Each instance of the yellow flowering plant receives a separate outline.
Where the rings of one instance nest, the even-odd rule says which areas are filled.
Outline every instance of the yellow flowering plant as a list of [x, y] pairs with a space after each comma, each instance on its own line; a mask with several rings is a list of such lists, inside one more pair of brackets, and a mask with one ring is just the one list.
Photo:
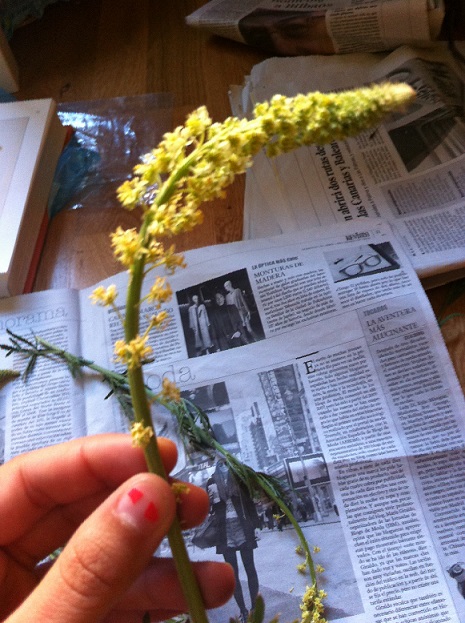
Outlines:
[[[150, 404], [146, 396], [142, 365], [153, 354], [147, 343], [148, 331], [160, 323], [158, 316], [152, 319], [144, 336], [139, 333], [141, 295], [143, 281], [151, 269], [163, 267], [170, 273], [184, 264], [183, 258], [175, 253], [173, 246], [166, 248], [161, 241], [181, 232], [186, 232], [202, 222], [201, 203], [223, 196], [226, 187], [252, 164], [253, 158], [263, 147], [271, 157], [308, 144], [322, 144], [351, 136], [380, 122], [383, 117], [394, 109], [404, 106], [413, 99], [413, 90], [406, 85], [385, 84], [336, 94], [312, 93], [291, 98], [277, 95], [269, 102], [256, 104], [251, 120], [231, 117], [220, 123], [213, 123], [205, 107], [199, 108], [188, 117], [185, 124], [166, 134], [157, 148], [146, 154], [134, 169], [134, 176], [119, 187], [118, 196], [122, 206], [130, 210], [140, 206], [144, 212], [139, 232], [117, 230], [111, 239], [115, 255], [129, 272], [124, 322], [125, 342], [117, 342], [115, 349], [117, 357], [127, 365], [129, 383], [136, 425], [153, 431]], [[182, 538], [179, 526], [176, 522], [169, 533], [169, 539], [193, 623], [204, 623], [206, 617]], [[156, 435], [143, 433], [143, 445], [149, 469], [163, 475], [163, 468], [157, 449]], [[157, 277], [148, 297], [158, 308], [170, 298], [171, 292], [166, 282]], [[105, 305], [112, 304], [113, 291], [106, 290], [98, 299]], [[318, 595], [306, 609], [321, 617]], [[317, 592], [315, 570], [309, 553], [306, 561], [310, 567], [313, 589]]]
[[[231, 117], [220, 123], [213, 123], [205, 107], [201, 107], [188, 116], [185, 124], [166, 134], [158, 146], [143, 157], [135, 168], [133, 177], [122, 184], [117, 192], [120, 203], [127, 209], [142, 208], [142, 221], [139, 230], [118, 228], [112, 235], [111, 242], [115, 256], [129, 272], [124, 314], [116, 306], [117, 292], [114, 286], [96, 288], [91, 297], [96, 304], [113, 307], [123, 324], [125, 337], [115, 343], [115, 358], [127, 367], [127, 375], [121, 375], [69, 354], [38, 338], [34, 342], [11, 335], [10, 352], [29, 352], [33, 362], [40, 355], [59, 358], [65, 361], [73, 374], [84, 365], [101, 374], [116, 394], [128, 387], [133, 415], [132, 435], [134, 442], [144, 449], [148, 470], [167, 478], [159, 453], [151, 412], [153, 401], [166, 406], [178, 419], [182, 433], [192, 446], [221, 453], [234, 474], [251, 489], [261, 490], [278, 504], [280, 516], [285, 515], [296, 530], [300, 541], [299, 550], [306, 559], [297, 569], [310, 575], [310, 583], [303, 597], [301, 606], [303, 623], [324, 622], [323, 591], [317, 587], [317, 574], [324, 569], [313, 562], [309, 546], [300, 528], [272, 479], [247, 467], [216, 442], [205, 413], [181, 400], [179, 389], [166, 379], [159, 395], [150, 394], [144, 383], [143, 364], [157, 357], [149, 343], [149, 333], [166, 327], [169, 315], [161, 308], [173, 295], [166, 276], [185, 265], [184, 259], [169, 242], [174, 235], [188, 231], [202, 222], [201, 204], [224, 195], [224, 189], [251, 165], [255, 155], [263, 148], [269, 156], [276, 156], [305, 145], [326, 143], [347, 138], [376, 125], [390, 112], [406, 107], [414, 98], [414, 91], [407, 85], [388, 83], [335, 94], [311, 93], [291, 98], [277, 95], [267, 102], [257, 104], [250, 119]], [[174, 520], [168, 538], [193, 623], [207, 623], [207, 616], [183, 538], [179, 521]], [[146, 301], [154, 305], [155, 312], [141, 334], [141, 304]], [[142, 298], [142, 285], [153, 269], [158, 272], [146, 297]], [[261, 598], [255, 605], [251, 620], [258, 623], [263, 617], [263, 603]]]

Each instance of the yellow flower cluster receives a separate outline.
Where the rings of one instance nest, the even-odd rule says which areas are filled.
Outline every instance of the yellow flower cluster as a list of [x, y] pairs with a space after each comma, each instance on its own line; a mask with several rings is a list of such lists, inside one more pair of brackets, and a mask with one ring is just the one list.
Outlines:
[[292, 98], [276, 95], [268, 102], [258, 104], [254, 110], [255, 117], [261, 120], [263, 129], [268, 136], [266, 148], [269, 157], [290, 151], [304, 145], [321, 144], [344, 139], [357, 134], [380, 123], [390, 111], [404, 108], [414, 100], [415, 93], [408, 85], [386, 83], [339, 93], [324, 93], [316, 92], [305, 95], [300, 94]]
[[106, 288], [99, 286], [91, 293], [90, 298], [94, 304], [104, 306], [108, 306], [113, 305], [116, 299], [117, 295], [117, 290], [115, 285], [111, 285]]
[[270, 102], [257, 104], [252, 119], [227, 118], [223, 123], [213, 123], [205, 107], [200, 107], [187, 118], [185, 125], [165, 134], [157, 148], [146, 154], [134, 169], [134, 177], [119, 187], [118, 196], [123, 206], [130, 209], [140, 206], [144, 209], [145, 231], [136, 244], [132, 233], [117, 233], [113, 240], [116, 255], [128, 267], [131, 259], [146, 254], [148, 259], [152, 257], [151, 245], [159, 245], [158, 238], [190, 230], [202, 220], [200, 205], [204, 202], [221, 196], [237, 174], [243, 173], [252, 163], [253, 157], [265, 146], [269, 155], [276, 155], [310, 143], [320, 144], [354, 135], [362, 130], [377, 124], [391, 111], [405, 106], [413, 100], [414, 92], [409, 86], [401, 84], [385, 84], [351, 91], [330, 94], [312, 93], [291, 98], [277, 95]]
[[172, 382], [167, 378], [165, 377], [162, 384], [162, 390], [160, 393], [161, 398], [165, 401], [179, 403], [181, 398], [179, 389], [176, 384]]
[[165, 277], [160, 277], [158, 276], [150, 289], [147, 299], [156, 305], [157, 309], [163, 304], [171, 300], [172, 294], [172, 290]]
[[145, 426], [145, 428], [141, 422], [133, 422], [131, 429], [132, 445], [136, 447], [140, 447], [145, 448], [148, 444], [151, 438], [154, 437], [154, 432], [151, 426]]
[[300, 605], [301, 613], [301, 623], [327, 623], [327, 622], [323, 615], [324, 611], [323, 599], [327, 596], [326, 591], [317, 588], [315, 585], [307, 586]]
[[111, 243], [115, 257], [119, 261], [126, 267], [130, 267], [141, 255], [141, 247], [139, 239], [139, 234], [135, 228], [124, 230], [119, 226], [116, 231], [111, 234]]
[[152, 350], [151, 346], [147, 344], [148, 338], [148, 334], [142, 336], [137, 336], [128, 343], [123, 340], [118, 340], [115, 342], [114, 351], [116, 356], [116, 360], [125, 364], [130, 370], [141, 366], [152, 354]]
[[[289, 97], [277, 95], [268, 102], [257, 104], [250, 120], [230, 117], [221, 123], [212, 123], [205, 107], [201, 107], [188, 117], [185, 124], [166, 134], [158, 147], [144, 157], [142, 162], [134, 168], [135, 178], [124, 183], [118, 191], [121, 204], [130, 209], [142, 204], [148, 189], [155, 184], [160, 188], [151, 207], [155, 210], [152, 221], [173, 221], [174, 215], [169, 208], [175, 206], [183, 210], [189, 205], [187, 212], [193, 214], [192, 207], [218, 196], [237, 174], [244, 172], [251, 163], [253, 157], [263, 146], [269, 146], [270, 154], [274, 155], [311, 143], [321, 144], [354, 135], [367, 128], [378, 124], [390, 111], [404, 107], [414, 99], [414, 92], [408, 85], [388, 83], [349, 91], [327, 94], [316, 92]], [[174, 200], [168, 204], [157, 200], [175, 180]]]
[[182, 495], [187, 495], [191, 492], [187, 484], [183, 482], [177, 481], [175, 481], [171, 483], [171, 488], [175, 496], [177, 502], [180, 503], [182, 500]]
[[[142, 207], [143, 221], [140, 231], [119, 228], [112, 234], [112, 246], [116, 258], [132, 272], [143, 269], [145, 274], [153, 267], [163, 267], [170, 273], [185, 265], [183, 256], [176, 253], [173, 246], [166, 247], [159, 239], [190, 230], [202, 220], [201, 204], [222, 195], [237, 174], [243, 173], [252, 163], [253, 158], [259, 150], [265, 147], [269, 155], [276, 155], [310, 143], [322, 143], [351, 136], [366, 128], [378, 124], [388, 112], [406, 106], [414, 97], [414, 91], [407, 85], [384, 84], [335, 94], [310, 93], [292, 98], [277, 95], [269, 102], [257, 104], [251, 119], [228, 118], [223, 123], [213, 123], [205, 107], [200, 107], [187, 118], [185, 125], [165, 134], [159, 146], [145, 155], [134, 169], [134, 177], [122, 184], [118, 190], [118, 197], [123, 206], [129, 209]], [[116, 346], [117, 358], [132, 367], [138, 366], [151, 352], [144, 337], [137, 337], [128, 344], [119, 341]], [[171, 289], [164, 278], [157, 277], [147, 297], [158, 309], [172, 297]], [[116, 296], [116, 290], [98, 288], [92, 296], [100, 304], [112, 304]], [[163, 328], [167, 317], [155, 314], [148, 329]]]

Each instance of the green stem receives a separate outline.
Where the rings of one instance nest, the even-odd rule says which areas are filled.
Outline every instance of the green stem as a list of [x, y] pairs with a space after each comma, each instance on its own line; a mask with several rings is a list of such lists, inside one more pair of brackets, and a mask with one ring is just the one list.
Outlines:
[[[188, 605], [188, 609], [193, 623], [209, 623], [199, 586], [190, 561], [178, 518], [175, 518], [168, 533], [168, 540], [170, 545], [182, 590]], [[144, 260], [136, 260], [133, 266], [127, 292], [125, 326], [125, 337], [127, 344], [139, 334], [139, 309], [144, 271]], [[128, 373], [128, 379], [135, 419], [139, 422], [154, 429], [141, 366], [133, 367], [129, 366]], [[159, 452], [155, 431], [144, 451], [148, 470], [168, 479]], [[142, 230], [140, 235], [145, 235], [146, 223]]]

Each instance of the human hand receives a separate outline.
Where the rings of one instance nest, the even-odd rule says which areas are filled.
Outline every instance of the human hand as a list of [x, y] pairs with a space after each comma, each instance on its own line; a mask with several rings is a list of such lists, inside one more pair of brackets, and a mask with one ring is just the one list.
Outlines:
[[[153, 558], [154, 552], [169, 529], [177, 509], [183, 527], [188, 528], [200, 523], [208, 512], [209, 500], [205, 491], [192, 485], [177, 504], [169, 484], [156, 475], [147, 473], [142, 450], [132, 447], [129, 435], [106, 434], [75, 440], [22, 455], [0, 466], [0, 620], [6, 623], [134, 623], [140, 623], [144, 612], [148, 611], [152, 621], [168, 619], [187, 610], [172, 559]], [[232, 569], [223, 563], [204, 562], [193, 564], [207, 608], [219, 606], [230, 597], [235, 582]], [[164, 439], [158, 439], [167, 474], [176, 464], [176, 450], [174, 444]], [[38, 565], [49, 553], [67, 544], [52, 566]]]

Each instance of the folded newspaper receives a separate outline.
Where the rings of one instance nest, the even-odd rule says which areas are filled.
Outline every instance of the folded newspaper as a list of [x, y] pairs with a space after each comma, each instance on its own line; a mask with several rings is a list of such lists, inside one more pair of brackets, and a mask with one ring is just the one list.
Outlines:
[[[391, 222], [425, 287], [432, 287], [465, 275], [465, 67], [451, 55], [446, 46], [438, 43], [431, 51], [403, 47], [382, 58], [374, 54], [358, 54], [335, 57], [272, 58], [254, 67], [243, 88], [231, 91], [235, 114], [248, 114], [253, 104], [277, 93], [288, 95], [314, 90], [331, 91], [384, 80], [408, 82], [415, 90], [418, 98], [405, 114], [396, 114], [375, 130], [367, 131], [355, 138], [326, 145], [305, 147], [272, 160], [260, 153], [246, 177], [244, 216], [244, 238], [254, 238], [342, 221], [360, 221], [367, 216], [383, 218]], [[465, 51], [464, 44], [460, 42], [457, 49]]]
[[[188, 267], [171, 278], [174, 300], [166, 306], [172, 321], [166, 331], [151, 336], [157, 359], [146, 367], [147, 384], [157, 392], [165, 376], [178, 383], [182, 392], [208, 414], [216, 439], [250, 466], [277, 476], [293, 490], [293, 509], [310, 544], [321, 548], [314, 558], [326, 570], [319, 581], [327, 594], [327, 618], [339, 622], [458, 623], [465, 620], [463, 577], [465, 573], [465, 543], [463, 521], [465, 478], [465, 402], [430, 305], [403, 249], [387, 224], [373, 218], [357, 222], [270, 238], [205, 248], [187, 253]], [[60, 364], [39, 362], [28, 382], [15, 381], [3, 388], [0, 398], [6, 460], [24, 451], [87, 434], [127, 430], [127, 422], [99, 379], [75, 381]], [[37, 335], [105, 366], [113, 366], [113, 342], [123, 334], [116, 312], [89, 304], [90, 288], [79, 291], [46, 291], [0, 301], [0, 340], [6, 342], [6, 329], [25, 336]], [[257, 579], [270, 618], [279, 612], [284, 623], [295, 619], [308, 578], [297, 572], [296, 535], [264, 499], [248, 502], [249, 539], [242, 549], [247, 573], [240, 566], [239, 579], [247, 607]], [[207, 456], [187, 456], [181, 445], [176, 474], [209, 489], [214, 512], [228, 489], [219, 482], [221, 467]], [[220, 536], [224, 521], [208, 539], [194, 531], [187, 533], [188, 550], [193, 559], [223, 559]], [[176, 438], [176, 427], [169, 414], [159, 411], [155, 417], [159, 433]], [[213, 623], [239, 614], [240, 606], [233, 601], [211, 615]], [[124, 272], [111, 279], [124, 292], [127, 276]], [[20, 366], [20, 360], [9, 358], [0, 367]]]
[[218, 35], [261, 48], [272, 54], [290, 56], [309, 54], [326, 54], [390, 50], [402, 44], [423, 45], [435, 40], [440, 32], [445, 13], [442, 0], [240, 0], [212, 0], [186, 18], [187, 24], [208, 30]]

